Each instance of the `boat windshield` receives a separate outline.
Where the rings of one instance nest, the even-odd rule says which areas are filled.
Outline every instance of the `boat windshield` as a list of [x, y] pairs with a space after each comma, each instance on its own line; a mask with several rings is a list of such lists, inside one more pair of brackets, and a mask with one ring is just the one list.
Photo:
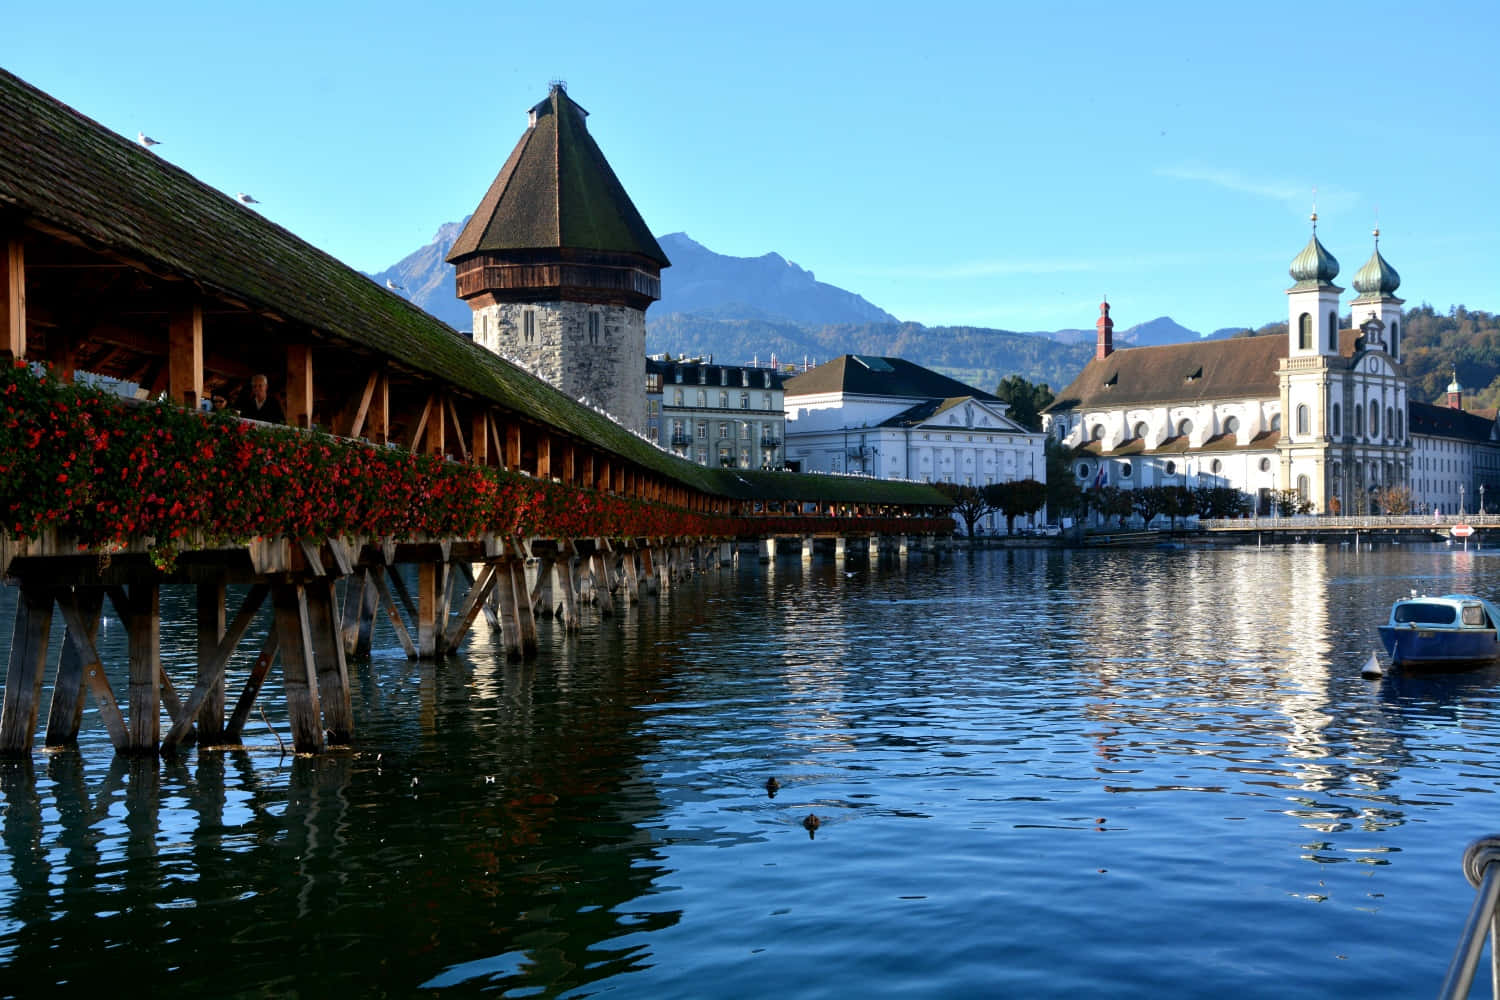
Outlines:
[[1452, 605], [1433, 603], [1408, 602], [1400, 604], [1394, 609], [1393, 620], [1398, 623], [1407, 622], [1438, 624], [1454, 624], [1456, 617], [1456, 610]]

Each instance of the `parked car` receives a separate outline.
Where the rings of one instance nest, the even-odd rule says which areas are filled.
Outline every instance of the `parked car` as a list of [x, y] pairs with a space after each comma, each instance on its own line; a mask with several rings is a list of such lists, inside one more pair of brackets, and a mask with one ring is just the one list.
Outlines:
[[1036, 534], [1041, 537], [1057, 537], [1061, 535], [1061, 528], [1055, 524], [1048, 524], [1039, 526], [1035, 530]]

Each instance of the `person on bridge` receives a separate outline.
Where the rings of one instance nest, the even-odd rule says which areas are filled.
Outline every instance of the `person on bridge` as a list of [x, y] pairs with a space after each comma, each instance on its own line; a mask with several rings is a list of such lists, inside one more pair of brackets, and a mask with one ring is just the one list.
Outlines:
[[240, 416], [259, 421], [279, 424], [284, 422], [284, 415], [276, 399], [269, 395], [267, 375], [257, 374], [252, 377], [249, 387], [240, 398], [237, 407]]

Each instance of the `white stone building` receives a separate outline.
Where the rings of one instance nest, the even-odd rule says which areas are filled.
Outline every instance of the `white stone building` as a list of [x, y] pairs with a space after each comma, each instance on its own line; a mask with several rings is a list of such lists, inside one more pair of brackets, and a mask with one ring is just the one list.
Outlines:
[[[1044, 434], [1027, 430], [1007, 415], [1008, 405], [992, 395], [898, 358], [846, 355], [790, 379], [786, 384], [787, 461], [802, 472], [848, 473], [883, 478], [982, 486], [993, 483], [1029, 479], [1045, 482]], [[992, 532], [1002, 525], [997, 514], [984, 527]]]

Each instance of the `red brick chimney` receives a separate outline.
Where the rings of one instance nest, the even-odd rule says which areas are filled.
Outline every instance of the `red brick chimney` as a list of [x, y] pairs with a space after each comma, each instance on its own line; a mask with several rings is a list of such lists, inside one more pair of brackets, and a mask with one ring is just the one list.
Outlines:
[[1109, 305], [1106, 299], [1100, 306], [1101, 315], [1096, 324], [1097, 330], [1097, 336], [1096, 359], [1101, 360], [1106, 358], [1113, 352], [1112, 338], [1113, 322], [1109, 315]]

